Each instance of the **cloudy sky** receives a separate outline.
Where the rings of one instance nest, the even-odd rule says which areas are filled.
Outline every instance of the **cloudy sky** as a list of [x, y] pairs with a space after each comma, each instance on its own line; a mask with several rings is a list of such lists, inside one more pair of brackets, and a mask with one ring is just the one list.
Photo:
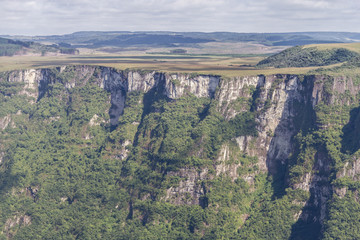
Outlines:
[[343, 31], [360, 32], [360, 0], [355, 0], [0, 0], [0, 35], [6, 34], [39, 35], [62, 34], [88, 30], [107, 31], [113, 30], [140, 31], [160, 30], [177, 31], [201, 31], [205, 32], [220, 31], [245, 32], [284, 32], [307, 31]]

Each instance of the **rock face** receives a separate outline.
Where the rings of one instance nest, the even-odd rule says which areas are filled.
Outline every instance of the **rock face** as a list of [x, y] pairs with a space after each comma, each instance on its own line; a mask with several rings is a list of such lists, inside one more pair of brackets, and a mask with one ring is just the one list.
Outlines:
[[[352, 96], [356, 96], [360, 89], [351, 78], [341, 77], [336, 77], [330, 80], [328, 76], [306, 76], [277, 75], [273, 76], [263, 76], [236, 78], [221, 82], [217, 94], [219, 101], [219, 109], [224, 115], [226, 119], [231, 119], [239, 113], [249, 110], [244, 103], [241, 107], [234, 108], [231, 103], [241, 99], [253, 98], [252, 106], [258, 113], [256, 118], [258, 137], [244, 136], [236, 138], [239, 150], [257, 158], [260, 172], [266, 172], [276, 176], [278, 169], [286, 169], [289, 163], [289, 159], [296, 150], [294, 136], [301, 131], [308, 131], [308, 126], [319, 129], [325, 129], [329, 127], [328, 123], [323, 123], [321, 119], [317, 120], [315, 110], [319, 105], [338, 106], [348, 106], [353, 103]], [[311, 171], [304, 174], [298, 182], [290, 187], [294, 189], [300, 189], [311, 194], [308, 201], [301, 203], [304, 207], [297, 217], [309, 224], [317, 224], [321, 226], [326, 218], [328, 202], [334, 190], [341, 198], [346, 194], [346, 188], [333, 188], [330, 182], [330, 176], [332, 172], [333, 161], [329, 155], [321, 149], [314, 153], [314, 164]], [[228, 165], [224, 164], [229, 155], [227, 146], [224, 146], [220, 152], [220, 163], [217, 167], [217, 172], [225, 173], [231, 177], [236, 178], [233, 170], [241, 166], [234, 164]], [[346, 177], [358, 182], [359, 168], [359, 160], [355, 159], [351, 163], [347, 163], [337, 175], [338, 179]], [[252, 175], [241, 176], [251, 184]]]
[[[44, 75], [42, 70], [28, 69], [30, 70], [17, 71], [11, 72], [8, 77], [8, 81], [11, 82], [19, 82], [24, 83], [24, 90], [28, 89], [37, 91], [38, 83], [43, 79]], [[30, 96], [34, 96], [35, 95], [31, 94], [28, 90], [23, 92], [27, 94]]]
[[219, 89], [216, 94], [216, 97], [219, 101], [219, 109], [226, 118], [226, 119], [230, 119], [234, 117], [238, 113], [242, 111], [247, 111], [247, 109], [243, 107], [239, 109], [234, 109], [230, 104], [239, 99], [247, 99], [251, 98], [253, 93], [252, 91], [255, 90], [259, 83], [264, 81], [265, 76], [252, 76], [250, 77], [237, 77], [230, 79], [225, 79], [221, 81], [219, 85]]
[[[307, 87], [307, 82], [301, 82], [298, 76], [284, 75], [279, 75], [275, 76], [264, 76], [236, 78], [221, 83], [218, 95], [219, 101], [219, 108], [227, 120], [242, 112], [250, 110], [246, 108], [234, 109], [230, 104], [238, 99], [244, 99], [255, 98], [256, 103], [252, 103], [253, 110], [259, 113], [256, 118], [257, 123], [258, 137], [243, 136], [236, 139], [240, 149], [250, 155], [258, 157], [259, 161], [259, 167], [261, 171], [276, 171], [276, 163], [284, 164], [289, 155], [293, 151], [292, 146], [291, 139], [298, 131], [294, 125], [294, 120], [298, 113], [295, 104], [307, 104], [309, 101], [308, 96], [304, 95]], [[248, 90], [253, 88], [252, 93]]]
[[[165, 173], [169, 176], [179, 177], [178, 186], [167, 189], [164, 200], [174, 204], [204, 204], [201, 199], [206, 194], [206, 190], [202, 185], [203, 181], [222, 174], [229, 176], [233, 182], [240, 177], [252, 186], [256, 174], [261, 173], [276, 176], [283, 169], [288, 170], [291, 156], [296, 150], [295, 136], [302, 131], [308, 131], [310, 126], [321, 130], [328, 128], [330, 124], [324, 124], [316, 119], [315, 109], [321, 104], [328, 105], [351, 105], [351, 98], [343, 97], [345, 95], [354, 96], [360, 91], [360, 87], [354, 84], [351, 78], [338, 77], [329, 82], [326, 76], [313, 76], [281, 75], [238, 77], [223, 80], [219, 76], [165, 73], [152, 71], [147, 72], [137, 71], [122, 71], [111, 68], [90, 66], [71, 66], [52, 69], [37, 69], [9, 72], [3, 81], [23, 83], [21, 94], [26, 95], [38, 100], [42, 98], [51, 84], [60, 83], [69, 89], [92, 81], [111, 94], [109, 114], [111, 126], [117, 126], [119, 117], [123, 114], [128, 93], [134, 91], [148, 93], [155, 90], [170, 99], [175, 100], [188, 95], [192, 95], [201, 98], [212, 98], [217, 104], [217, 109], [228, 122], [239, 114], [250, 111], [254, 113], [258, 136], [239, 136], [232, 139], [237, 145], [235, 150], [225, 143], [219, 151], [219, 156], [214, 162], [215, 173], [209, 173], [209, 169], [182, 168], [177, 171]], [[301, 203], [306, 208], [295, 217], [305, 221], [310, 221], [321, 225], [326, 217], [327, 203], [334, 191], [342, 198], [345, 194], [347, 189], [332, 189], [329, 178], [331, 174], [331, 158], [323, 151], [317, 151], [314, 155], [314, 164], [311, 170], [300, 176], [300, 181], [291, 184], [287, 182], [289, 188], [310, 193], [311, 198], [307, 201]], [[237, 162], [230, 162], [231, 151], [235, 151], [257, 159], [256, 172], [251, 174], [239, 175], [237, 171], [242, 165]], [[359, 181], [360, 165], [360, 160], [356, 159], [347, 164], [337, 174], [337, 178], [348, 177], [355, 181]], [[26, 215], [8, 220], [6, 229], [10, 229], [16, 224], [25, 225], [30, 223], [30, 219]], [[0, 129], [4, 130], [11, 124], [12, 118], [11, 114], [0, 118]], [[127, 147], [133, 143], [126, 140], [122, 146], [120, 160], [125, 160], [129, 154]], [[97, 126], [104, 122], [95, 115], [89, 121], [89, 126]], [[0, 153], [0, 164], [4, 154]], [[318, 211], [311, 211], [314, 207]]]
[[197, 97], [208, 97], [212, 98], [214, 96], [217, 85], [218, 86], [220, 79], [218, 76], [205, 76], [203, 75], [195, 76], [180, 74], [165, 74], [165, 93], [169, 98], [174, 99], [179, 98], [185, 95], [185, 93], [189, 93], [194, 95]]
[[[34, 69], [12, 72], [8, 74], [7, 81], [24, 83], [24, 93], [33, 96], [38, 99], [42, 97], [47, 86], [52, 83], [61, 82], [68, 88], [72, 88], [77, 84], [85, 83], [91, 78], [95, 78], [98, 85], [111, 93], [111, 107], [109, 111], [111, 125], [116, 125], [119, 117], [123, 112], [127, 93], [133, 91], [140, 91], [145, 93], [156, 87], [163, 89], [163, 94], [172, 99], [176, 99], [188, 94], [192, 94], [198, 97], [214, 98], [218, 100], [219, 110], [228, 120], [234, 117], [239, 113], [249, 110], [244, 103], [241, 109], [234, 109], [230, 104], [239, 99], [257, 98], [257, 103], [252, 105], [253, 110], [260, 113], [257, 117], [259, 137], [254, 138], [247, 136], [238, 138], [237, 140], [240, 150], [259, 158], [259, 166], [261, 171], [275, 171], [274, 163], [284, 164], [292, 150], [291, 139], [298, 131], [294, 125], [294, 120], [299, 114], [294, 104], [307, 104], [311, 103], [313, 107], [325, 99], [330, 103], [342, 100], [333, 97], [329, 100], [324, 92], [324, 81], [322, 76], [311, 79], [299, 80], [299, 76], [284, 75], [268, 76], [237, 77], [230, 79], [221, 80], [219, 76], [182, 74], [171, 74], [152, 71], [148, 72], [132, 71], [122, 71], [111, 68], [90, 66], [67, 66], [54, 69]], [[349, 80], [338, 78], [331, 87], [341, 93], [348, 91], [354, 95], [359, 89]], [[9, 123], [10, 115], [0, 119], [0, 128], [5, 128]], [[66, 73], [73, 73], [73, 77], [64, 82], [58, 75]], [[215, 91], [218, 86], [219, 90]]]
[[[288, 75], [276, 75], [272, 76], [240, 77], [225, 80], [220, 82], [218, 91], [215, 96], [218, 101], [218, 107], [220, 112], [224, 115], [225, 119], [233, 119], [238, 113], [249, 111], [251, 107], [253, 112], [257, 112], [256, 119], [257, 124], [258, 136], [242, 136], [235, 139], [238, 145], [238, 151], [243, 152], [249, 156], [258, 158], [257, 166], [260, 172], [276, 175], [279, 168], [285, 168], [288, 163], [289, 155], [294, 152], [294, 143], [293, 138], [300, 130], [299, 126], [296, 126], [295, 122], [297, 118], [301, 119], [305, 117], [303, 112], [299, 112], [299, 105], [310, 107], [313, 101], [312, 94], [313, 78], [302, 79], [298, 76]], [[239, 176], [236, 171], [242, 165], [237, 163], [229, 163], [231, 151], [227, 145], [224, 145], [220, 151], [216, 167], [216, 175], [223, 174], [228, 175], [234, 182]], [[195, 180], [190, 182], [186, 181], [182, 181], [179, 186], [178, 192], [186, 191], [193, 187], [194, 182], [200, 179], [199, 177]], [[251, 185], [254, 181], [255, 173], [240, 176]], [[234, 107], [234, 103], [240, 99], [242, 101], [241, 106]], [[251, 99], [253, 99], [251, 106], [247, 106], [247, 102]]]
[[[343, 168], [338, 172], [336, 178], [341, 180], [342, 179], [347, 179], [356, 182], [360, 181], [360, 158], [358, 157], [354, 159], [353, 160], [353, 161], [345, 163]], [[346, 186], [342, 186], [340, 187], [336, 187], [333, 189], [337, 196], [340, 196], [338, 197], [343, 198], [346, 194], [348, 190]]]
[[188, 94], [192, 94], [198, 97], [214, 97], [215, 91], [220, 81], [220, 76], [193, 75], [189, 74], [169, 74], [152, 71], [148, 72], [132, 71], [123, 71], [105, 67], [81, 66], [66, 66], [53, 69], [34, 69], [10, 72], [7, 77], [6, 81], [13, 82], [19, 82], [24, 83], [24, 94], [40, 99], [44, 94], [49, 85], [58, 82], [64, 84], [66, 88], [70, 89], [78, 85], [84, 84], [91, 79], [96, 81], [99, 87], [103, 88], [111, 93], [111, 107], [109, 111], [111, 125], [116, 125], [119, 117], [123, 112], [127, 93], [133, 91], [138, 91], [146, 93], [152, 89], [158, 87], [162, 89], [164, 95], [171, 99], [176, 99]]

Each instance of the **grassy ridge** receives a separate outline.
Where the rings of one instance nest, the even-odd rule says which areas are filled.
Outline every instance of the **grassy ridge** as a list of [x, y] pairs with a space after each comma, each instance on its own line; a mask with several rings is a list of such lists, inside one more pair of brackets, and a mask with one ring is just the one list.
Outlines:
[[302, 67], [323, 66], [335, 64], [345, 62], [351, 60], [360, 56], [358, 53], [351, 51], [345, 48], [333, 48], [321, 50], [315, 47], [309, 47], [305, 48], [302, 46], [296, 46], [269, 57], [261, 61], [256, 65], [259, 67], [273, 67], [277, 68], [298, 67]]
[[319, 50], [329, 50], [339, 48], [344, 48], [355, 52], [360, 53], [360, 43], [335, 43], [331, 44], [312, 44], [304, 46], [304, 48], [309, 48], [314, 47], [318, 49]]

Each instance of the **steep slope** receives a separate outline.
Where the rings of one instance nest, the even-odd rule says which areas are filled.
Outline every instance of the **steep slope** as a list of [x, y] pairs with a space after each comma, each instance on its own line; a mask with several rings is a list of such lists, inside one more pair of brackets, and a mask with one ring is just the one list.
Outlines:
[[352, 136], [358, 131], [359, 87], [351, 76], [332, 77], [325, 75], [282, 75], [224, 78], [217, 76], [190, 74], [173, 74], [151, 71], [122, 71], [110, 68], [90, 66], [66, 66], [57, 68], [7, 72], [0, 75], [0, 179], [0, 217], [2, 237], [17, 239], [65, 238], [74, 239], [222, 239], [321, 239], [344, 238], [344, 228], [351, 238], [357, 238], [358, 190], [358, 168], [360, 141]]

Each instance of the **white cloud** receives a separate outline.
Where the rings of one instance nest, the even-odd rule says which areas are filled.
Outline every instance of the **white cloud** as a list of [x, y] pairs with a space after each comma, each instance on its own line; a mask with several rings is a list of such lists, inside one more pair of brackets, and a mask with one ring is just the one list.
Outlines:
[[43, 34], [59, 34], [85, 30], [161, 30], [184, 31], [220, 31], [253, 32], [307, 31], [360, 31], [358, 26], [360, 5], [359, 0], [100, 0], [0, 0], [0, 34], [26, 34], [30, 35]]

